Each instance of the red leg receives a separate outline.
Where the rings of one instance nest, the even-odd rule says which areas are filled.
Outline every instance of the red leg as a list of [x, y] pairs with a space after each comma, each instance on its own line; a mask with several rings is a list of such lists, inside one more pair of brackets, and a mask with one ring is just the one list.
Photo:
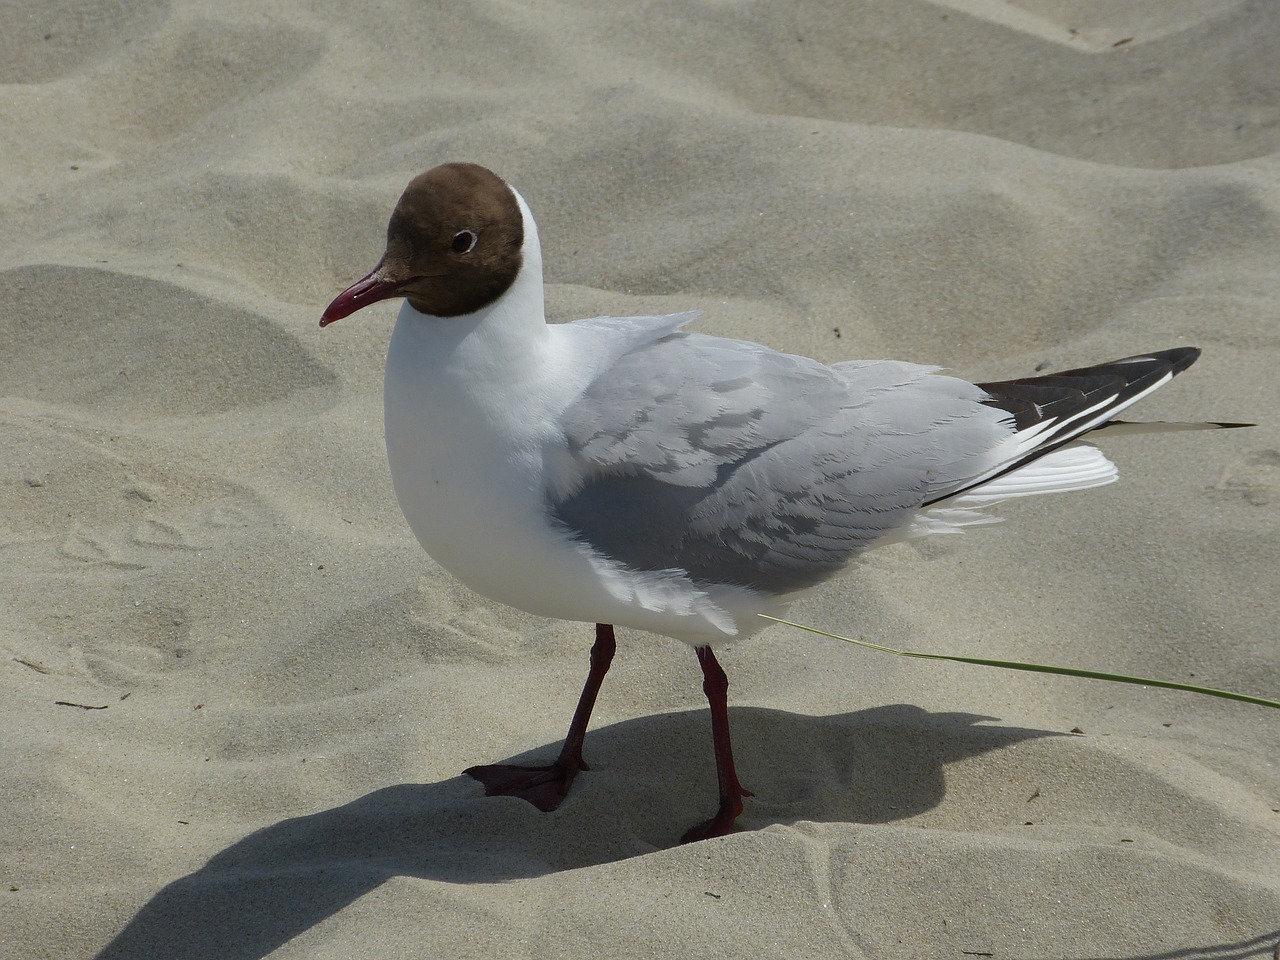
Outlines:
[[743, 811], [743, 798], [751, 796], [750, 792], [743, 788], [738, 780], [732, 754], [727, 712], [728, 679], [708, 646], [695, 648], [704, 676], [703, 688], [709, 702], [720, 798], [718, 811], [711, 819], [686, 831], [681, 840], [682, 844], [727, 835], [733, 832], [736, 819]]
[[613, 625], [597, 624], [595, 641], [590, 654], [590, 669], [561, 752], [556, 761], [547, 767], [530, 767], [501, 764], [472, 767], [463, 772], [484, 784], [486, 796], [504, 795], [519, 796], [545, 812], [556, 809], [568, 791], [579, 770], [589, 769], [582, 757], [582, 750], [589, 719], [603, 681], [616, 650], [616, 644]]

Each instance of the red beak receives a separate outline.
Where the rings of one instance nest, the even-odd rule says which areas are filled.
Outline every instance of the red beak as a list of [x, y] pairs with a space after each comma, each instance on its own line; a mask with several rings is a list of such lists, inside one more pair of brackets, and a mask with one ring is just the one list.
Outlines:
[[336, 297], [325, 310], [320, 321], [321, 327], [343, 318], [375, 302], [387, 299], [396, 295], [399, 289], [409, 282], [408, 280], [394, 282], [383, 279], [380, 274], [381, 265], [374, 271], [349, 287]]

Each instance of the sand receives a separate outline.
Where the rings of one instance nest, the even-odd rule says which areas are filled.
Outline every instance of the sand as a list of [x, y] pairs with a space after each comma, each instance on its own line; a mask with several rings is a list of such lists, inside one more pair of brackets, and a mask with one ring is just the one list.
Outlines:
[[395, 306], [382, 304], [322, 332], [316, 322], [328, 299], [375, 264], [390, 207], [411, 175], [446, 159], [482, 162], [518, 185], [540, 218], [551, 318], [702, 309], [696, 328], [831, 360], [888, 356], [940, 364], [968, 378], [1003, 378], [1189, 343], [1205, 348], [1198, 365], [1135, 411], [1150, 419], [1259, 420], [1252, 430], [1107, 440], [1123, 479], [1107, 489], [1009, 504], [999, 527], [880, 550], [792, 611], [803, 622], [911, 649], [1050, 662], [1203, 683], [1274, 697], [1280, 689], [1277, 562], [1280, 551], [1280, 271], [1280, 17], [1274, 3], [1227, 0], [903, 0], [601, 4], [584, 0], [357, 3], [62, 0], [6, 5], [0, 43], [0, 704], [0, 956], [7, 958], [796, 957], [1267, 958], [1280, 937], [1280, 714], [1189, 694], [896, 659], [780, 627], [724, 650], [740, 774], [753, 793], [735, 836], [681, 848], [676, 840], [715, 803], [709, 725], [694, 656], [679, 643], [625, 631], [586, 746], [591, 765], [560, 810], [545, 816], [517, 799], [487, 799], [460, 771], [472, 763], [555, 755], [585, 671], [590, 628], [536, 619], [469, 594], [420, 551], [393, 501], [381, 436], [381, 364]]

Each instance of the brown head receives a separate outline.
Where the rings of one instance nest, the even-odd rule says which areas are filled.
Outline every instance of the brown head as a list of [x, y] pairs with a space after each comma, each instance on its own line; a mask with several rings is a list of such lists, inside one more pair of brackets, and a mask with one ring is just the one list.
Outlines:
[[513, 284], [521, 266], [524, 234], [522, 212], [511, 188], [491, 171], [471, 163], [449, 163], [434, 168], [414, 178], [399, 199], [388, 225], [386, 250], [376, 269], [343, 292], [326, 309], [319, 324], [323, 327], [374, 302], [403, 295], [418, 312], [442, 318], [470, 314], [493, 303]]

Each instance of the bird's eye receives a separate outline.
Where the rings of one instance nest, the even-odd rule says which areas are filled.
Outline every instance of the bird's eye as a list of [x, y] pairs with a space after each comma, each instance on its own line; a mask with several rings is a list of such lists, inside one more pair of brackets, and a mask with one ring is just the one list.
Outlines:
[[462, 230], [455, 234], [451, 242], [451, 248], [454, 253], [462, 255], [469, 253], [474, 249], [478, 239], [477, 234], [470, 230]]

